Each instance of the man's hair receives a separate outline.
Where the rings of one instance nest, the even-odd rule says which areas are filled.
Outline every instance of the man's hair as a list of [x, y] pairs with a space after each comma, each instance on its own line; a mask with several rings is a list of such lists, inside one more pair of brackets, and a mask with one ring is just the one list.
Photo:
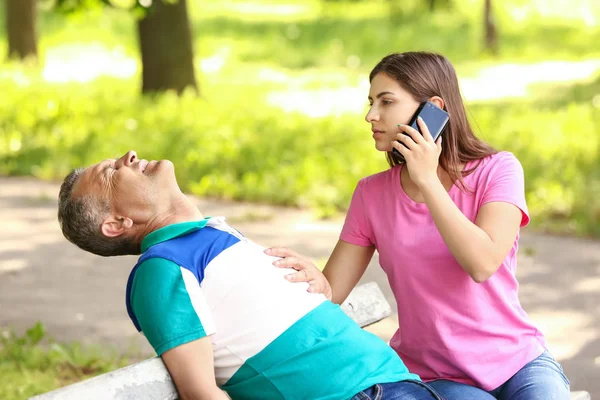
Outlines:
[[112, 256], [132, 254], [140, 254], [140, 247], [130, 237], [122, 236], [112, 238], [104, 236], [101, 230], [102, 223], [110, 211], [110, 205], [107, 199], [103, 199], [90, 194], [82, 194], [74, 195], [73, 190], [74, 186], [84, 169], [80, 168], [72, 171], [66, 176], [60, 188], [58, 208], [58, 220], [63, 234], [68, 240], [82, 249], [100, 256]]

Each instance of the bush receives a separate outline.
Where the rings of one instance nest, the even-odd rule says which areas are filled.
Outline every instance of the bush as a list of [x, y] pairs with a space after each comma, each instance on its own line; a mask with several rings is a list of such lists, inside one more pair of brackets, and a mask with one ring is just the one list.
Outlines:
[[[149, 159], [169, 158], [174, 161], [181, 188], [197, 195], [314, 208], [324, 217], [346, 208], [357, 181], [364, 176], [386, 168], [383, 155], [374, 150], [368, 127], [360, 115], [348, 114], [337, 117], [311, 118], [300, 114], [288, 113], [265, 105], [264, 88], [237, 85], [236, 92], [244, 94], [230, 97], [227, 90], [204, 87], [210, 101], [189, 95], [178, 98], [170, 93], [152, 98], [139, 97], [135, 86], [126, 81], [106, 80], [83, 86], [75, 84], [52, 85], [38, 82], [24, 88], [12, 81], [0, 80], [0, 91], [4, 94], [0, 100], [0, 174], [33, 175], [43, 179], [62, 179], [72, 167], [86, 165], [136, 149], [141, 157]], [[597, 163], [600, 144], [600, 117], [591, 100], [600, 82], [596, 81], [583, 90], [567, 93], [567, 106], [554, 100], [500, 104], [476, 104], [469, 107], [475, 124], [484, 139], [500, 149], [514, 152], [525, 168], [527, 197], [534, 223], [541, 227], [552, 229], [558, 220], [558, 230], [586, 234], [598, 234], [599, 214]]]

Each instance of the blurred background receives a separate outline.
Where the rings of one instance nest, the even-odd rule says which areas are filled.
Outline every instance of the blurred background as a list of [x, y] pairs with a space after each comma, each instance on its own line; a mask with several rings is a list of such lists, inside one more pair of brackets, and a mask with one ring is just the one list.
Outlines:
[[200, 195], [310, 207], [326, 217], [346, 207], [357, 179], [385, 167], [383, 157], [373, 150], [372, 139], [363, 117], [367, 109], [368, 73], [381, 58], [392, 51], [429, 50], [444, 53], [456, 67], [473, 124], [478, 134], [498, 148], [515, 152], [526, 172], [527, 198], [535, 224], [548, 230], [600, 236], [600, 185], [598, 159], [600, 144], [600, 0], [464, 0], [248, 1], [188, 0], [169, 6], [150, 0], [5, 0], [0, 54], [10, 54], [15, 61], [3, 63], [0, 76], [0, 174], [31, 175], [43, 179], [61, 179], [73, 165], [85, 165], [134, 147], [145, 158], [172, 158], [185, 190]]
[[[173, 159], [182, 190], [203, 197], [301, 208], [320, 218], [340, 218], [359, 179], [387, 167], [383, 155], [374, 150], [369, 126], [363, 119], [368, 107], [368, 73], [386, 53], [428, 49], [446, 55], [456, 68], [470, 118], [477, 134], [497, 148], [514, 152], [523, 165], [526, 177], [526, 193], [534, 231], [595, 239], [600, 236], [600, 0], [72, 0], [3, 0], [0, 12], [0, 56], [6, 56], [0, 65], [0, 176], [28, 176], [32, 185], [60, 181], [73, 167], [85, 165], [135, 149], [144, 159]], [[20, 338], [6, 334], [2, 340], [21, 373], [41, 355], [23, 356], [24, 346], [37, 343], [45, 334], [40, 324]], [[121, 365], [122, 360], [93, 371], [103, 371]]]

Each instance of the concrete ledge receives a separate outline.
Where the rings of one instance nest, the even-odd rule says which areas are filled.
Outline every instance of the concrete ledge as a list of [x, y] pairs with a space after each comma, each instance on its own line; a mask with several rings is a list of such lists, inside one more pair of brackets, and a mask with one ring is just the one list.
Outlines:
[[571, 392], [571, 395], [570, 400], [591, 400], [591, 397], [589, 393], [585, 391], [579, 391], [575, 392]]
[[154, 400], [174, 400], [179, 398], [176, 389], [166, 368], [161, 358], [155, 357], [127, 367], [120, 369], [77, 383], [31, 398], [37, 400], [105, 400], [109, 399], [116, 400], [131, 400], [135, 399]]

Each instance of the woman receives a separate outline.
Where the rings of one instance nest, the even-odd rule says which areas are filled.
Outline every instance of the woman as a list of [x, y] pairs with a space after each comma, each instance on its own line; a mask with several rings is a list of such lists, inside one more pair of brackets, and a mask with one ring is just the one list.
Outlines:
[[[386, 55], [370, 73], [369, 110], [365, 119], [371, 126], [376, 149], [386, 154], [390, 169], [362, 179], [356, 187], [339, 240], [322, 273], [308, 260], [287, 249], [275, 248], [266, 250], [269, 254], [282, 257], [277, 266], [294, 268], [299, 271], [288, 276], [291, 281], [309, 281], [309, 291], [325, 293], [334, 303], [341, 303], [360, 279], [376, 249], [398, 304], [399, 327], [390, 343], [413, 373], [417, 374], [441, 395], [450, 399], [569, 399], [569, 383], [560, 366], [547, 350], [544, 337], [523, 310], [518, 300], [516, 272], [519, 229], [530, 222], [525, 200], [523, 171], [519, 161], [509, 152], [499, 152], [475, 137], [467, 119], [455, 71], [450, 62], [441, 55], [423, 52]], [[423, 134], [406, 125], [420, 105], [427, 100], [450, 113], [449, 125], [435, 143], [423, 121], [417, 122]], [[395, 148], [404, 157], [405, 163], [391, 151]]]

